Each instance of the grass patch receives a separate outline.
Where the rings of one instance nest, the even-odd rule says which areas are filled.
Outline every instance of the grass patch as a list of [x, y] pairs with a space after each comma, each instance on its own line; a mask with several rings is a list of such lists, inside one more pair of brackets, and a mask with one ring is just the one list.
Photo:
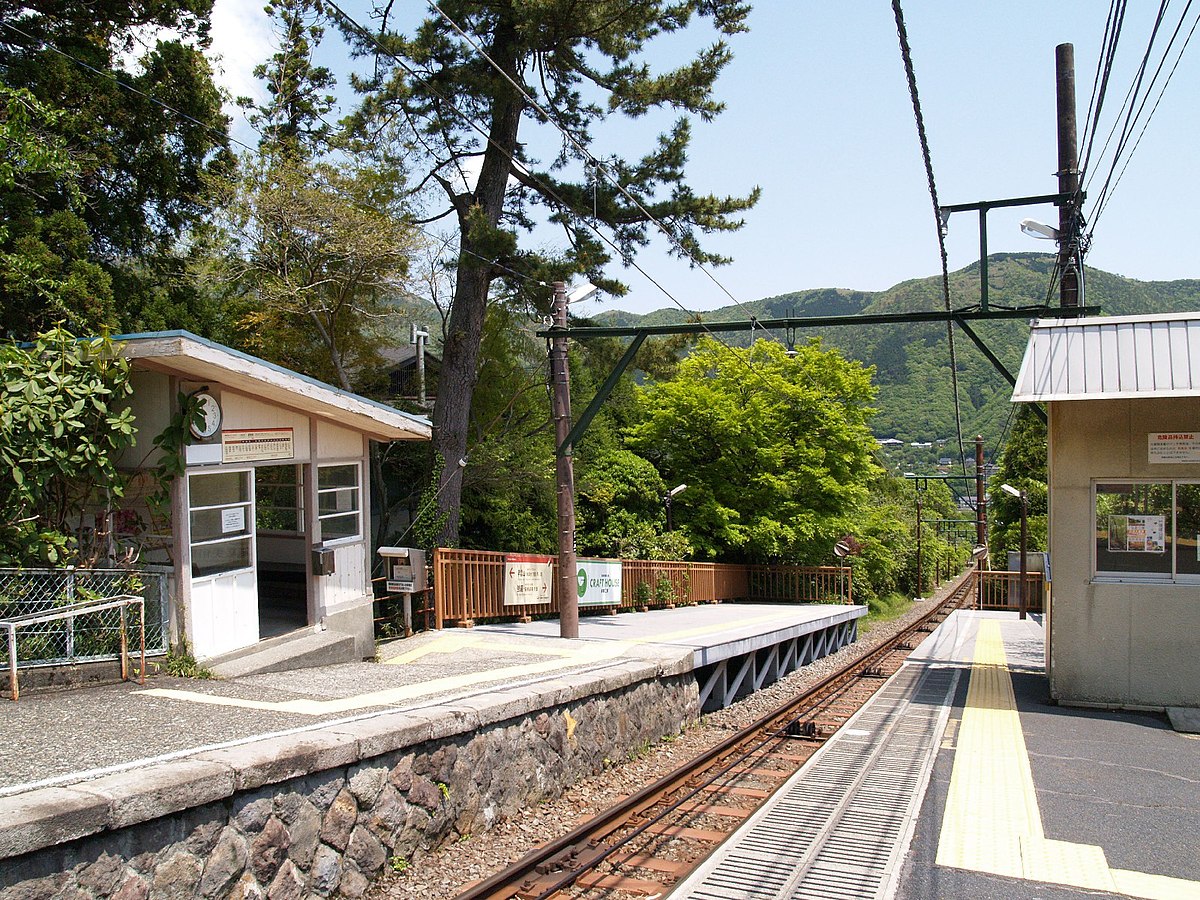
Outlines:
[[859, 629], [860, 633], [868, 631], [876, 624], [886, 622], [899, 617], [910, 610], [913, 602], [911, 598], [906, 595], [898, 593], [892, 593], [882, 597], [873, 598], [868, 601], [868, 614], [859, 621]]

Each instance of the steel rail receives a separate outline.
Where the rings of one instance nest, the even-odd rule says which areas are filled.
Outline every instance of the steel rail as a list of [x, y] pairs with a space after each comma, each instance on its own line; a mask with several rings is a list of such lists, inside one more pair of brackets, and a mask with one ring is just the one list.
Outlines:
[[546, 875], [548, 866], [555, 861], [567, 862], [581, 845], [602, 840], [666, 797], [695, 780], [696, 776], [732, 757], [731, 763], [676, 800], [652, 819], [643, 822], [612, 845], [588, 854], [586, 862], [563, 872], [558, 879], [544, 886], [538, 894], [520, 893], [521, 897], [544, 900], [569, 887], [629, 843], [718, 781], [734, 767], [762, 750], [769, 743], [789, 734], [787, 730], [811, 712], [818, 704], [827, 702], [844, 685], [851, 684], [901, 647], [907, 640], [927, 627], [932, 620], [961, 606], [971, 596], [976, 574], [973, 570], [963, 575], [944, 598], [903, 630], [822, 679], [800, 694], [671, 772], [556, 839], [533, 850], [507, 868], [459, 893], [458, 900], [506, 900], [517, 897], [523, 883], [538, 874]]

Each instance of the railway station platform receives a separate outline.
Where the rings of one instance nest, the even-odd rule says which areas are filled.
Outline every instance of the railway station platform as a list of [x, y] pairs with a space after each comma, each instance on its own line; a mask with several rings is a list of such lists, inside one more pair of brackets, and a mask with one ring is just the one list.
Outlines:
[[144, 685], [124, 683], [23, 694], [19, 702], [0, 702], [0, 798], [33, 788], [68, 783], [143, 764], [277, 736], [323, 730], [384, 712], [414, 712], [433, 719], [479, 697], [518, 688], [550, 702], [568, 678], [579, 695], [602, 690], [616, 678], [652, 677], [659, 673], [697, 673], [703, 706], [722, 705], [854, 640], [865, 606], [833, 605], [715, 604], [638, 613], [581, 617], [579, 640], [559, 639], [557, 619], [430, 632], [381, 645], [378, 661], [211, 680], [151, 676]]
[[1102, 711], [1062, 707], [1049, 702], [1044, 667], [1044, 634], [1040, 615], [1020, 620], [1016, 613], [957, 611], [919, 646], [902, 669], [761, 809], [695, 873], [672, 892], [671, 900], [730, 900], [784, 898], [1073, 898], [1111, 895], [1170, 900], [1200, 897], [1200, 737], [1176, 732], [1163, 714]]
[[118, 683], [54, 692], [28, 692], [0, 709], [0, 900], [66, 896], [361, 896], [387, 861], [490, 826], [663, 737], [677, 732], [700, 715], [702, 688], [710, 699], [733, 696], [853, 640], [864, 607], [724, 604], [582, 619], [579, 640], [559, 639], [557, 621], [431, 632], [380, 647], [379, 661], [211, 680], [151, 676], [144, 685]]

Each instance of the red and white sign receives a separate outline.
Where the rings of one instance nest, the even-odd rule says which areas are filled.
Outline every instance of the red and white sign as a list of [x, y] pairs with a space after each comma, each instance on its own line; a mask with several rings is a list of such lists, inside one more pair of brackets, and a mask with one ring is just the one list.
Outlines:
[[1193, 463], [1200, 462], [1200, 435], [1189, 432], [1148, 433], [1148, 463]]
[[550, 604], [552, 595], [553, 558], [549, 556], [522, 554], [506, 554], [504, 558], [505, 571], [504, 588], [504, 606], [516, 606]]

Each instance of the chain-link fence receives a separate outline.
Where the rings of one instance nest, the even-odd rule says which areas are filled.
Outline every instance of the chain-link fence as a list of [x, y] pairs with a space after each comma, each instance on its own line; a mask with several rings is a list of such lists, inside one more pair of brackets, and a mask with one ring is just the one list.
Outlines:
[[[166, 573], [146, 570], [68, 569], [0, 569], [0, 619], [51, 611], [77, 602], [128, 595], [142, 596], [145, 602], [145, 635], [147, 652], [166, 651], [168, 641], [169, 599]], [[120, 654], [120, 609], [82, 612], [67, 619], [23, 627], [18, 631], [17, 660], [20, 667], [61, 664], [116, 659]]]

